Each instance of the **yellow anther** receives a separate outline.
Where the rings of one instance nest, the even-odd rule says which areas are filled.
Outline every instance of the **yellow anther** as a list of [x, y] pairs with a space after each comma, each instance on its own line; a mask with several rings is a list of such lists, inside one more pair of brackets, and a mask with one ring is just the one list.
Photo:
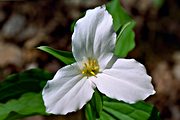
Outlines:
[[96, 74], [94, 72], [90, 71], [90, 72], [94, 77]]
[[95, 76], [96, 78], [96, 75], [99, 71], [99, 67], [98, 63], [96, 59], [93, 59], [89, 58], [83, 65], [83, 70], [82, 68], [81, 73], [85, 76], [90, 77], [91, 76]]

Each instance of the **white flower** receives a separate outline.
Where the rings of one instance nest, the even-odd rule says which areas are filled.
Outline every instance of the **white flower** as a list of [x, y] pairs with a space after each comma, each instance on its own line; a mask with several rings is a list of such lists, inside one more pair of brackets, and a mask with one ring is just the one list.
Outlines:
[[59, 114], [67, 114], [68, 112], [72, 112], [82, 108], [92, 97], [95, 87], [102, 93], [111, 98], [124, 101], [129, 103], [133, 103], [139, 100], [144, 100], [149, 96], [155, 93], [154, 89], [151, 83], [151, 77], [147, 75], [146, 71], [143, 65], [139, 63], [133, 59], [119, 59], [114, 56], [113, 53], [115, 46], [116, 38], [116, 34], [113, 29], [112, 16], [107, 12], [105, 6], [86, 11], [86, 16], [78, 20], [75, 26], [74, 32], [72, 36], [72, 50], [74, 57], [77, 62], [71, 65], [68, 65], [58, 70], [56, 74], [53, 79], [48, 81], [42, 93], [44, 102], [48, 113]]

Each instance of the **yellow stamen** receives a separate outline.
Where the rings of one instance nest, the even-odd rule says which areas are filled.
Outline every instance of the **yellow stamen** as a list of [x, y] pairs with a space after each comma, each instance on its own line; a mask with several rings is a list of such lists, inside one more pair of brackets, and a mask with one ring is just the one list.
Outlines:
[[99, 67], [98, 63], [96, 59], [93, 59], [89, 58], [83, 65], [83, 70], [82, 68], [81, 72], [83, 75], [88, 77], [93, 76], [98, 77], [96, 75], [99, 71]]

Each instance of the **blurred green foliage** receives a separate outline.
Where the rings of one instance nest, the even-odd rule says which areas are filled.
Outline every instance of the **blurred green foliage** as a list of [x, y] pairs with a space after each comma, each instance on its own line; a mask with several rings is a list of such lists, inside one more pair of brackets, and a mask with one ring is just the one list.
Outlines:
[[14, 120], [18, 118], [22, 118], [27, 116], [41, 114], [45, 115], [45, 108], [42, 99], [41, 91], [46, 83], [47, 80], [52, 79], [53, 76], [54, 75], [46, 71], [39, 69], [32, 69], [30, 70], [26, 70], [26, 71], [11, 75], [7, 77], [4, 81], [0, 83], [0, 120]]
[[47, 115], [47, 113], [45, 111], [45, 106], [44, 106], [41, 93], [27, 93], [23, 94], [20, 98], [15, 100], [16, 99], [11, 100], [4, 104], [0, 104], [0, 120], [14, 120], [25, 117], [33, 115]]
[[33, 69], [29, 70], [26, 70], [26, 71], [15, 74], [13, 74], [9, 76], [4, 80], [0, 84], [0, 102], [3, 103], [11, 99], [19, 98], [22, 94], [29, 92], [34, 92], [39, 93], [41, 91], [45, 84], [47, 80], [51, 79], [53, 74], [50, 74], [49, 72], [39, 69]]
[[[136, 103], [132, 104], [129, 104], [124, 102], [109, 98], [96, 90], [91, 101], [86, 104], [85, 111], [85, 113], [87, 120], [160, 120], [160, 115], [156, 108], [152, 105], [144, 102], [145, 101], [140, 101]], [[100, 107], [97, 107], [98, 106]]]

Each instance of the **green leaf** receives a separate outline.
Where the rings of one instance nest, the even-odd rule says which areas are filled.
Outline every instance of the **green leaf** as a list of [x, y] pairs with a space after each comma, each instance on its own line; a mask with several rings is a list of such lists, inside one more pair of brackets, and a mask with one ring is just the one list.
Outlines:
[[71, 52], [66, 51], [56, 50], [47, 46], [41, 46], [37, 48], [48, 53], [60, 60], [66, 64], [71, 64], [75, 62], [75, 60]]
[[29, 92], [37, 92], [39, 93], [43, 88], [46, 83], [47, 80], [52, 79], [53, 75], [54, 74], [50, 74], [50, 73], [40, 69], [33, 69], [29, 70], [19, 73], [8, 76], [4, 81], [0, 83], [0, 102], [5, 102], [10, 99], [13, 99], [18, 98], [23, 94]]
[[103, 105], [102, 101], [102, 97], [100, 92], [97, 90], [95, 90], [94, 94], [94, 98], [93, 96], [96, 107], [96, 110], [98, 115], [97, 115], [98, 117], [101, 112], [103, 107], [102, 105]]
[[95, 120], [96, 118], [95, 112], [93, 110], [93, 108], [92, 108], [90, 103], [87, 103], [85, 107], [85, 115], [87, 120]]
[[115, 31], [117, 32], [120, 28], [121, 26], [132, 20], [131, 18], [122, 7], [120, 4], [119, 0], [113, 0], [106, 5], [108, 12], [112, 15], [113, 19], [113, 23]]
[[120, 4], [119, 0], [113, 0], [106, 5], [108, 12], [112, 15], [113, 19], [113, 23], [115, 31], [119, 34], [118, 35], [115, 49], [114, 54], [119, 57], [126, 57], [129, 51], [130, 52], [135, 46], [134, 38], [135, 36], [133, 30], [135, 23], [132, 19], [125, 11]]
[[129, 22], [124, 25], [123, 26], [117, 38], [115, 49], [114, 54], [119, 57], [126, 57], [128, 53], [129, 52], [135, 47], [135, 43], [134, 39], [135, 35], [134, 34], [133, 29], [135, 25], [135, 23], [136, 22], [133, 21]]
[[159, 113], [156, 107], [153, 107], [153, 110], [152, 110], [150, 118], [147, 120], [161, 120], [160, 113], [160, 111]]
[[45, 109], [42, 98], [41, 93], [26, 93], [17, 100], [11, 100], [4, 104], [0, 104], [0, 120], [12, 120], [25, 117], [33, 115], [47, 115], [47, 112], [46, 114]]
[[[96, 88], [95, 91], [91, 100], [86, 106], [85, 108], [86, 116], [88, 120], [93, 120], [96, 118], [99, 118], [100, 116], [100, 112], [101, 114], [103, 108], [102, 104], [103, 106], [102, 99], [102, 95]], [[93, 118], [94, 118], [94, 119], [90, 119]]]
[[74, 31], [74, 27], [77, 21], [78, 20], [74, 20], [71, 24], [70, 29], [72, 33]]
[[140, 101], [134, 104], [129, 104], [124, 102], [111, 99], [104, 96], [103, 99], [103, 109], [100, 115], [100, 120], [107, 117], [108, 116], [113, 118], [110, 119], [121, 120], [160, 120], [159, 114], [157, 110], [155, 107], [142, 101]]
[[99, 92], [96, 88], [90, 103], [91, 105], [94, 109], [95, 112], [96, 110], [95, 114], [96, 112], [96, 117], [99, 117], [99, 115], [102, 110], [102, 105], [103, 105], [102, 101], [102, 97], [100, 92]]
[[97, 119], [100, 120], [118, 120], [112, 116], [108, 113], [104, 111], [102, 111], [101, 114], [100, 118]]

